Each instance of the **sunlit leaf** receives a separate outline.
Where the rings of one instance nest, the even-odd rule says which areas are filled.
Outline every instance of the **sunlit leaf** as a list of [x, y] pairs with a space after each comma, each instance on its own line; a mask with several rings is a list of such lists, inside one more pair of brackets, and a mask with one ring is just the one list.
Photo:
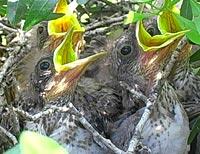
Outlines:
[[66, 150], [62, 147], [54, 140], [50, 138], [39, 134], [35, 132], [25, 131], [24, 133], [23, 131], [20, 137], [20, 147], [23, 154], [67, 154]]
[[32, 29], [31, 28], [32, 26], [39, 23], [40, 22], [46, 20], [46, 21], [59, 18], [63, 16], [65, 14], [56, 14], [52, 12], [56, 4], [57, 0], [34, 0], [34, 1], [31, 7], [26, 16], [26, 18], [23, 29], [26, 30]]
[[169, 32], [170, 33], [175, 33], [181, 31], [182, 29], [178, 21], [177, 20], [177, 19], [173, 12], [178, 12], [178, 10], [174, 7], [173, 6], [172, 10], [164, 10], [164, 11], [159, 14], [161, 15], [159, 15], [157, 20], [158, 26], [159, 29], [162, 34]]
[[196, 74], [199, 76], [200, 76], [200, 67], [199, 70]]
[[164, 8], [163, 6], [164, 10], [170, 10], [173, 8], [171, 7], [175, 7], [173, 6], [178, 3], [180, 0], [164, 0]]
[[184, 34], [188, 31], [182, 31], [174, 33], [167, 33], [160, 35], [151, 36], [145, 29], [142, 23], [143, 22], [138, 22], [136, 26], [136, 37], [139, 44], [145, 52], [146, 51], [150, 51], [159, 49], [166, 46], [175, 40], [180, 38], [184, 36]]
[[193, 21], [199, 34], [200, 34], [200, 16], [198, 17], [196, 17]]
[[17, 145], [13, 147], [4, 153], [5, 154], [22, 154], [20, 149], [20, 145], [18, 143]]
[[193, 43], [200, 44], [200, 35], [194, 22], [185, 18], [182, 17], [178, 15], [174, 15], [177, 17], [177, 21], [179, 22], [182, 29], [186, 29], [190, 30], [186, 33], [187, 38], [193, 42]]
[[143, 20], [144, 19], [149, 17], [152, 15], [148, 14], [140, 13], [132, 11], [129, 11], [129, 12], [125, 21], [125, 24], [128, 24]]

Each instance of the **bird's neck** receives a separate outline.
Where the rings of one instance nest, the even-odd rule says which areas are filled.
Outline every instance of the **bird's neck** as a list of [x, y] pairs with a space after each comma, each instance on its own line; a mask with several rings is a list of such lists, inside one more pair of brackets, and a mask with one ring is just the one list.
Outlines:
[[169, 79], [174, 81], [177, 82], [182, 80], [186, 77], [188, 73], [192, 71], [189, 63], [189, 58], [191, 54], [191, 45], [189, 44], [187, 44], [183, 47], [182, 52], [178, 57], [177, 56], [176, 62], [173, 68], [172, 69], [171, 73], [169, 77]]
[[168, 116], [172, 118], [175, 116], [174, 110], [176, 105], [181, 105], [181, 103], [180, 103], [173, 87], [166, 81], [165, 82], [162, 87], [161, 90], [158, 95], [159, 95], [154, 108], [154, 116]]

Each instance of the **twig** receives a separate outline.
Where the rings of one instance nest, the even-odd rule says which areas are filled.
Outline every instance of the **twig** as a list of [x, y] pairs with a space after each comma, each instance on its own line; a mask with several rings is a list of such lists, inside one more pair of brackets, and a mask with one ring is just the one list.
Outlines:
[[0, 50], [6, 50], [7, 48], [3, 46], [0, 46]]
[[94, 36], [106, 34], [108, 31], [109, 33], [109, 31], [108, 27], [103, 27], [105, 28], [98, 28], [94, 30], [86, 31], [85, 36], [88, 37], [93, 37]]
[[119, 22], [109, 25], [109, 27], [103, 27], [97, 28], [93, 30], [86, 31], [85, 36], [88, 37], [92, 37], [98, 35], [104, 35], [109, 32], [113, 30], [113, 28], [119, 26], [119, 25], [123, 25], [123, 22]]
[[10, 32], [16, 32], [14, 33], [19, 32], [17, 30], [7, 26], [0, 22], [0, 27], [1, 27], [6, 30]]
[[119, 10], [123, 9], [123, 7], [117, 4], [111, 2], [107, 0], [99, 0], [101, 1], [105, 3], [105, 4], [114, 8], [117, 10]]
[[19, 52], [21, 49], [21, 47], [17, 46], [19, 47], [16, 47], [14, 52], [13, 53], [5, 62], [1, 69], [0, 76], [0, 82], [1, 84], [4, 77], [5, 77], [7, 72], [8, 72], [9, 68], [10, 68], [14, 65], [16, 61], [15, 62], [16, 57], [15, 59], [15, 54]]
[[121, 86], [125, 88], [130, 92], [138, 99], [140, 99], [142, 101], [146, 104], [148, 103], [148, 98], [142, 93], [137, 91], [133, 88], [132, 88], [126, 83], [122, 81], [119, 82]]
[[1, 84], [0, 89], [0, 104], [2, 105], [7, 103], [6, 100], [4, 92], [4, 88], [6, 85], [7, 84], [3, 82], [9, 72], [14, 65], [18, 63], [18, 61], [19, 61], [31, 50], [27, 47], [23, 46], [16, 46], [14, 49], [14, 50], [7, 60], [5, 61], [3, 66], [1, 67], [0, 72], [0, 86]]
[[11, 68], [17, 64], [30, 50], [31, 52], [31, 47], [28, 43], [27, 45], [28, 38], [26, 37], [24, 32], [19, 30], [17, 34], [18, 34], [18, 37], [15, 39], [17, 42], [13, 48], [7, 48], [7, 50], [11, 50], [12, 51], [11, 54], [4, 63], [4, 64], [0, 69], [0, 101], [1, 105], [8, 103], [6, 101], [6, 100], [4, 92], [4, 89], [7, 84], [4, 82], [4, 78], [5, 80], [7, 75], [11, 70]]
[[96, 23], [89, 24], [86, 28], [86, 32], [87, 31], [93, 30], [100, 27], [108, 26], [107, 25], [109, 26], [110, 24], [123, 21], [126, 16], [124, 15], [119, 17], [108, 19], [110, 20], [100, 21]]
[[96, 131], [93, 127], [83, 116], [74, 106], [70, 101], [67, 108], [67, 106], [59, 107], [55, 106], [51, 106], [51, 108], [41, 112], [35, 115], [31, 115], [28, 113], [22, 110], [15, 108], [12, 109], [20, 115], [27, 119], [35, 121], [36, 120], [43, 116], [51, 114], [57, 110], [57, 111], [62, 112], [66, 112], [70, 111], [71, 108], [79, 118], [80, 123], [91, 133], [94, 139], [100, 146], [104, 145], [105, 146], [117, 154], [121, 154], [125, 153], [125, 152], [116, 147], [111, 141], [105, 138]]
[[125, 154], [125, 152], [115, 146], [110, 140], [105, 138], [96, 131], [93, 127], [83, 116], [74, 106], [72, 103], [69, 103], [70, 107], [74, 110], [79, 117], [79, 120], [82, 125], [91, 133], [94, 139], [100, 146], [104, 145], [105, 146], [117, 154]]
[[71, 109], [65, 106], [64, 107], [50, 106], [52, 107], [44, 111], [42, 111], [34, 115], [29, 114], [29, 113], [17, 108], [14, 108], [13, 106], [13, 110], [19, 114], [21, 116], [29, 120], [35, 121], [40, 118], [46, 115], [48, 115], [54, 113], [55, 111], [66, 112], [70, 110]]
[[[0, 84], [1, 84], [4, 78], [7, 74], [8, 73], [10, 68], [23, 58], [30, 50], [31, 49], [27, 46], [25, 46], [26, 42], [26, 41], [22, 41], [21, 39], [21, 44], [18, 44], [20, 45], [14, 47], [14, 50], [7, 60], [5, 62], [0, 71]], [[25, 34], [21, 33], [20, 38], [22, 38], [24, 40], [24, 35]]]
[[13, 145], [16, 145], [18, 142], [15, 136], [1, 126], [0, 127], [0, 132], [1, 132], [7, 136], [13, 143]]
[[144, 126], [149, 118], [152, 111], [153, 107], [157, 100], [158, 96], [158, 91], [163, 85], [163, 80], [167, 78], [169, 75], [171, 71], [171, 70], [175, 63], [177, 58], [180, 53], [182, 48], [183, 48], [186, 43], [186, 38], [183, 38], [179, 43], [177, 46], [176, 50], [173, 53], [169, 62], [166, 66], [162, 73], [158, 72], [155, 84], [153, 87], [150, 95], [144, 112], [140, 120], [136, 126], [134, 134], [131, 139], [129, 143], [129, 146], [127, 152], [130, 153], [135, 153], [135, 150], [139, 142], [139, 139], [141, 135], [142, 129], [143, 131]]
[[155, 97], [154, 101], [155, 100], [154, 102], [151, 102], [148, 98], [148, 101], [145, 108], [144, 112], [140, 120], [136, 126], [134, 134], [131, 139], [129, 143], [129, 146], [127, 152], [130, 153], [135, 153], [135, 150], [139, 142], [139, 139], [141, 135], [142, 129], [143, 131], [144, 126], [149, 118], [151, 113], [152, 113], [152, 107], [156, 101], [157, 96], [156, 95], [155, 93], [154, 97]]

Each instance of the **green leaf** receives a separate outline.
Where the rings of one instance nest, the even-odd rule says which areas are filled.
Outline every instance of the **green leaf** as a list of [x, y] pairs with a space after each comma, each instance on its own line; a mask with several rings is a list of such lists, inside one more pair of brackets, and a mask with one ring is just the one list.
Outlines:
[[48, 16], [44, 19], [47, 21], [54, 20], [63, 16], [64, 16], [64, 13], [50, 13], [49, 16]]
[[199, 117], [197, 118], [196, 118], [195, 122], [192, 128], [190, 135], [188, 139], [188, 144], [191, 144], [195, 137], [200, 131], [200, 117]]
[[20, 145], [18, 143], [17, 145], [5, 152], [4, 154], [21, 154]]
[[193, 42], [193, 43], [200, 44], [200, 38], [199, 40], [200, 36], [200, 33], [199, 33], [195, 24], [194, 21], [189, 20], [183, 17], [180, 17], [182, 16], [176, 14], [177, 20], [180, 24], [182, 28], [182, 29], [186, 29], [191, 30], [186, 33], [187, 38]]
[[193, 21], [199, 34], [200, 34], [200, 16], [198, 17], [196, 17]]
[[173, 5], [177, 4], [180, 0], [172, 0], [171, 4]]
[[0, 3], [0, 7], [2, 5], [6, 5], [7, 4], [7, 0], [1, 0]]
[[167, 9], [165, 10], [170, 9], [173, 7], [174, 7], [175, 3], [176, 4], [181, 0], [164, 0], [165, 2], [164, 1], [164, 5], [163, 9]]
[[192, 6], [192, 11], [194, 18], [197, 17], [199, 17], [200, 15], [200, 4], [197, 2], [193, 0], [190, 0], [191, 8]]
[[14, 0], [8, 0], [7, 7], [7, 17], [10, 23], [15, 26], [18, 23], [24, 18], [27, 11], [27, 6], [28, 2], [27, 1], [29, 0], [18, 0], [12, 1]]
[[180, 15], [190, 20], [192, 20], [193, 16], [192, 9], [190, 2], [190, 0], [183, 0], [183, 2], [181, 6], [180, 13]]
[[6, 6], [0, 6], [0, 15], [5, 16], [6, 12]]
[[200, 60], [200, 49], [198, 50], [193, 54], [190, 56], [190, 63], [195, 62], [199, 60]]
[[24, 25], [23, 30], [29, 31], [27, 30], [29, 30], [35, 25], [42, 21], [47, 20], [52, 20], [60, 17], [64, 15], [62, 14], [57, 14], [53, 13], [53, 9], [55, 6], [57, 2], [57, 0], [34, 0], [34, 1], [31, 7], [26, 16]]
[[174, 13], [178, 11], [177, 10], [174, 6], [174, 8], [172, 8], [169, 10], [165, 10], [162, 12], [160, 14], [157, 19], [158, 27], [161, 33], [163, 34], [168, 32], [169, 33], [175, 33], [181, 31], [182, 29], [178, 21], [177, 22], [177, 17], [174, 15], [177, 13]]
[[140, 21], [151, 16], [150, 14], [138, 13], [139, 12], [130, 11], [129, 12], [125, 21], [125, 24], [136, 23], [134, 22]]
[[23, 154], [67, 154], [66, 150], [62, 147], [54, 140], [50, 138], [39, 134], [35, 132], [25, 131], [24, 133], [23, 131], [20, 137], [20, 147]]

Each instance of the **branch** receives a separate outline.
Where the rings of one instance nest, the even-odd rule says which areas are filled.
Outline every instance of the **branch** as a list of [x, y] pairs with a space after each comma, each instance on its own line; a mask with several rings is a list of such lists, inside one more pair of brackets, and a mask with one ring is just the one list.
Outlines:
[[106, 146], [108, 148], [117, 154], [125, 154], [125, 152], [115, 146], [110, 140], [105, 138], [96, 131], [93, 127], [83, 116], [74, 106], [72, 103], [69, 104], [70, 106], [75, 112], [79, 117], [79, 120], [82, 125], [91, 133], [95, 141], [103, 148], [102, 145]]
[[103, 27], [97, 28], [93, 30], [86, 31], [85, 34], [86, 37], [91, 37], [99, 35], [104, 35], [109, 32], [113, 30], [114, 28], [120, 26], [118, 25], [123, 25], [123, 22], [118, 22], [113, 24], [112, 24], [107, 27]]
[[17, 30], [7, 26], [0, 22], [0, 27], [1, 27], [6, 30], [10, 32], [15, 32], [13, 33], [19, 32]]
[[13, 143], [13, 145], [16, 145], [18, 142], [15, 136], [1, 126], [0, 127], [0, 132], [1, 132], [7, 136]]
[[42, 111], [34, 115], [32, 115], [25, 111], [20, 109], [16, 108], [13, 107], [13, 110], [21, 116], [26, 119], [30, 120], [35, 121], [42, 117], [46, 115], [49, 115], [55, 112], [55, 111], [66, 112], [70, 110], [71, 109], [65, 106], [64, 107], [50, 106], [52, 107], [44, 111]]
[[104, 21], [100, 21], [96, 23], [89, 24], [86, 28], [86, 31], [90, 31], [100, 27], [110, 26], [108, 25], [118, 22], [122, 22], [125, 18], [126, 17], [124, 14], [123, 16], [112, 18]]
[[79, 118], [80, 123], [85, 127], [85, 129], [89, 131], [92, 135], [94, 139], [102, 148], [106, 147], [108, 148], [117, 154], [121, 154], [125, 153], [125, 152], [116, 147], [110, 140], [105, 138], [94, 129], [92, 125], [88, 122], [80, 112], [76, 109], [72, 103], [69, 103], [69, 107], [65, 106], [61, 107], [53, 106], [51, 106], [51, 108], [34, 115], [30, 115], [29, 113], [24, 111], [17, 108], [13, 108], [13, 110], [19, 114], [21, 116], [27, 119], [35, 121], [43, 116], [51, 114], [55, 112], [55, 111], [64, 112], [69, 112], [71, 108], [75, 113]]
[[131, 93], [138, 99], [139, 99], [145, 103], [146, 105], [148, 102], [148, 98], [142, 93], [137, 91], [133, 88], [132, 88], [126, 83], [122, 81], [118, 82], [120, 83], [120, 86], [124, 87], [126, 89]]
[[7, 50], [12, 50], [11, 54], [5, 61], [3, 65], [0, 69], [0, 100], [0, 104], [6, 104], [6, 100], [4, 92], [4, 88], [6, 85], [6, 83], [4, 81], [7, 75], [15, 64], [16, 64], [30, 51], [30, 47], [27, 44], [28, 39], [25, 37], [24, 32], [17, 31], [19, 32], [19, 36], [18, 38], [19, 40], [17, 45], [13, 46], [13, 48], [7, 48]]
[[27, 39], [25, 39], [24, 33], [21, 32], [20, 34], [19, 41], [20, 39], [20, 44], [19, 44], [13, 48], [11, 49], [10, 47], [10, 50], [13, 50], [11, 55], [9, 57], [5, 62], [0, 71], [0, 83], [1, 85], [4, 78], [12, 67], [14, 65], [24, 57], [30, 50], [30, 49], [27, 45], [26, 47], [27, 41]]

